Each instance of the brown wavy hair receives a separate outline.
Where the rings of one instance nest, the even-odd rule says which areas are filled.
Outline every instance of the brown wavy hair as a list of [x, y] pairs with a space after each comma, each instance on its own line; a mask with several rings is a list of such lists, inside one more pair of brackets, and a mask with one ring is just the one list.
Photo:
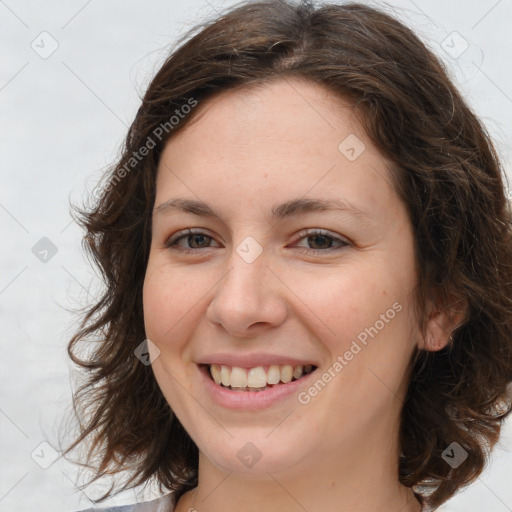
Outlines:
[[[444, 311], [461, 301], [466, 305], [466, 318], [453, 333], [453, 342], [438, 352], [416, 349], [412, 362], [413, 370], [401, 417], [399, 481], [414, 490], [421, 503], [435, 508], [482, 473], [490, 449], [498, 440], [501, 424], [512, 408], [506, 386], [512, 381], [512, 248], [511, 213], [505, 193], [505, 176], [489, 135], [451, 82], [442, 63], [407, 27], [385, 12], [359, 4], [313, 6], [310, 2], [275, 1], [239, 3], [214, 20], [194, 28], [178, 43], [151, 82], [129, 131], [119, 161], [109, 169], [94, 205], [76, 210], [76, 220], [85, 229], [84, 246], [101, 271], [106, 287], [100, 298], [85, 311], [78, 331], [67, 347], [72, 361], [84, 371], [84, 380], [74, 395], [74, 409], [80, 420], [80, 431], [66, 453], [87, 441], [86, 464], [95, 469], [93, 481], [104, 475], [128, 474], [123, 490], [153, 480], [163, 489], [174, 490], [177, 498], [197, 484], [198, 449], [167, 404], [149, 367], [133, 356], [144, 337], [142, 290], [149, 252], [157, 166], [165, 143], [194, 119], [193, 106], [227, 90], [279, 79], [298, 78], [324, 85], [335, 94], [350, 101], [373, 143], [393, 164], [394, 189], [406, 204], [414, 230], [416, 259], [419, 276], [415, 299], [421, 312], [430, 298]], [[455, 470], [441, 458], [442, 452], [455, 441], [467, 451], [468, 459]], [[113, 487], [99, 501], [115, 493]]]

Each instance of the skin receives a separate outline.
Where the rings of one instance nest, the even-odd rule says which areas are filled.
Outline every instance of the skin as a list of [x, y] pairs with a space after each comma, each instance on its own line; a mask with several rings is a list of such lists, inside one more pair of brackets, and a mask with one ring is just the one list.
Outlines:
[[[295, 79], [224, 92], [197, 107], [193, 122], [169, 140], [162, 155], [157, 178], [156, 207], [174, 197], [201, 199], [218, 212], [222, 220], [169, 210], [153, 214], [151, 249], [144, 286], [144, 311], [147, 337], [158, 347], [152, 367], [165, 398], [200, 450], [198, 488], [182, 496], [176, 511], [278, 511], [417, 511], [421, 509], [412, 492], [398, 483], [398, 433], [400, 412], [410, 375], [409, 361], [415, 346], [423, 344], [412, 296], [417, 279], [413, 249], [413, 233], [408, 214], [392, 185], [389, 164], [365, 135], [350, 105], [321, 86]], [[203, 355], [220, 352], [287, 354], [317, 362], [319, 377], [349, 348], [359, 333], [374, 324], [397, 302], [402, 308], [306, 405], [299, 402], [297, 394], [259, 411], [232, 411], [214, 403], [205, 392], [195, 361]], [[368, 213], [367, 218], [340, 211], [308, 213], [274, 221], [268, 216], [274, 204], [301, 197], [327, 199], [342, 198]], [[428, 336], [437, 351], [448, 339], [446, 322], [434, 310]], [[361, 155], [351, 162], [337, 147], [351, 133], [366, 145]], [[263, 252], [250, 264], [235, 251], [248, 235], [257, 240]], [[236, 455], [247, 442], [252, 442], [263, 456], [249, 469]], [[179, 247], [165, 247], [169, 237], [189, 227], [200, 228], [207, 238], [182, 238]], [[331, 238], [316, 240], [301, 231], [316, 228], [330, 231], [329, 236], [350, 242], [340, 248]]]

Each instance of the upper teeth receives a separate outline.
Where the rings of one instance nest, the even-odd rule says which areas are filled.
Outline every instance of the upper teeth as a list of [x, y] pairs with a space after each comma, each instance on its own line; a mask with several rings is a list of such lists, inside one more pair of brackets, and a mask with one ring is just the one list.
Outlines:
[[287, 365], [280, 366], [276, 365], [269, 366], [268, 372], [261, 366], [248, 369], [237, 367], [232, 367], [223, 365], [211, 364], [210, 369], [211, 375], [217, 385], [230, 386], [233, 388], [263, 388], [268, 384], [289, 383], [293, 378], [298, 379], [304, 374], [302, 373], [311, 371], [313, 365], [299, 365], [295, 366]]

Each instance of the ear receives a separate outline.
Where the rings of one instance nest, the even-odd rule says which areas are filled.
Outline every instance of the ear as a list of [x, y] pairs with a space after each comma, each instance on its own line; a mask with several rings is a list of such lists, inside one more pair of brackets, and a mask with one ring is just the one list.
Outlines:
[[419, 344], [420, 349], [432, 351], [438, 351], [444, 348], [453, 341], [453, 335], [455, 330], [465, 321], [467, 310], [467, 299], [460, 299], [443, 307], [438, 303], [429, 300], [426, 307], [426, 313], [427, 317], [425, 325], [425, 333]]

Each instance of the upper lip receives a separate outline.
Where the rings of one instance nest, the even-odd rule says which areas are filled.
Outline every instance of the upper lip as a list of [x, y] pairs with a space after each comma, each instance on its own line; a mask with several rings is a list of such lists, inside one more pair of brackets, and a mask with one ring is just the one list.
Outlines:
[[281, 366], [286, 365], [296, 366], [301, 365], [310, 365], [319, 366], [311, 360], [295, 358], [285, 355], [263, 353], [253, 354], [236, 354], [221, 353], [217, 354], [213, 354], [198, 358], [195, 363], [208, 365], [215, 364], [235, 367], [248, 368], [252, 368], [260, 366], [264, 366], [277, 365]]

